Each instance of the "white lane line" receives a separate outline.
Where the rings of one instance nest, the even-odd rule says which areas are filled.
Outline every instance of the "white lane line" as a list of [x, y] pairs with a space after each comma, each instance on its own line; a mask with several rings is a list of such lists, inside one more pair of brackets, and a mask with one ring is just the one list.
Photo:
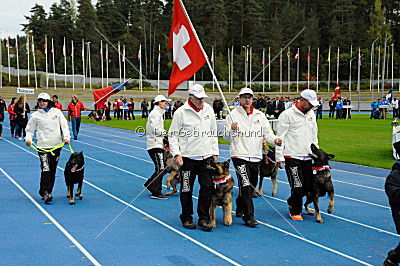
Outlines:
[[[338, 169], [334, 168], [330, 170], [337, 171], [353, 174], [366, 176], [371, 177], [378, 179], [386, 180], [386, 177], [382, 177], [371, 175], [366, 174], [362, 173], [355, 172], [343, 170]], [[342, 162], [337, 162], [340, 163]], [[390, 171], [389, 169], [388, 171]]]
[[362, 185], [357, 184], [349, 182], [337, 180], [338, 179], [333, 179], [331, 180], [335, 182], [347, 184], [360, 187], [366, 188], [379, 191], [383, 191], [383, 192], [386, 190], [382, 189], [376, 188], [368, 186]]
[[22, 192], [46, 217], [68, 238], [94, 265], [101, 265], [80, 243], [61, 225], [58, 221], [43, 208], [29, 193], [16, 182], [13, 178], [0, 167], [0, 171]]
[[[215, 255], [228, 262], [234, 265], [240, 265], [240, 264], [220, 253], [202, 243], [167, 224], [136, 207], [122, 200], [100, 188], [89, 182], [85, 180], [83, 181], [89, 185], [107, 195], [113, 198], [135, 210], [151, 219], [172, 231], [182, 236], [188, 240], [210, 252]], [[99, 161], [86, 155], [84, 156], [87, 158], [99, 162], [122, 171], [130, 174], [148, 180], [145, 178], [130, 172]], [[38, 157], [37, 155], [23, 148], [18, 145], [6, 140], [6, 141], [22, 150], [27, 152], [36, 157]], [[60, 170], [64, 170], [61, 166], [57, 166]], [[96, 266], [101, 264], [96, 264], [92, 261]], [[32, 198], [33, 202], [35, 200]], [[41, 207], [40, 205], [37, 206]], [[53, 220], [52, 221], [54, 224]]]

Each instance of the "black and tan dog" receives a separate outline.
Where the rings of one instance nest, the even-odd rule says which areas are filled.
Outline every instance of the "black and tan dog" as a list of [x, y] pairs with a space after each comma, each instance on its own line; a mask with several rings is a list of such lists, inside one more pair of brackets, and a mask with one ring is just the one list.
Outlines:
[[163, 177], [166, 173], [170, 173], [166, 180], [167, 189], [171, 189], [172, 186], [172, 191], [166, 193], [165, 195], [171, 195], [176, 193], [177, 191], [177, 184], [179, 184], [179, 176], [180, 168], [176, 163], [174, 158], [170, 150], [169, 143], [167, 138], [164, 138], [163, 142], [164, 144], [164, 164], [166, 167], [164, 170], [163, 174], [162, 172]]
[[259, 179], [259, 189], [254, 192], [257, 193], [252, 195], [255, 197], [258, 195], [260, 195], [264, 196], [263, 191], [263, 181], [265, 177], [270, 177], [273, 184], [272, 196], [275, 196], [277, 192], [278, 186], [276, 178], [278, 173], [278, 167], [275, 158], [275, 148], [273, 147], [269, 147], [267, 154], [263, 154], [263, 158], [260, 164]]
[[67, 188], [67, 196], [70, 200], [70, 205], [75, 205], [74, 196], [74, 184], [78, 184], [78, 188], [77, 192], [75, 196], [82, 200], [82, 187], [84, 176], [84, 157], [82, 152], [75, 152], [71, 154], [71, 155], [65, 167], [64, 173], [65, 181]]
[[219, 162], [215, 164], [215, 169], [213, 177], [214, 188], [213, 190], [211, 203], [210, 210], [210, 219], [211, 225], [214, 229], [216, 226], [216, 207], [221, 206], [223, 210], [223, 224], [229, 227], [232, 223], [232, 195], [234, 183], [233, 179], [230, 175], [229, 168], [230, 160], [223, 162]]
[[307, 194], [307, 199], [304, 206], [306, 210], [309, 215], [315, 214], [307, 207], [312, 201], [315, 209], [316, 220], [319, 224], [324, 222], [321, 216], [319, 209], [319, 205], [318, 201], [319, 197], [323, 197], [328, 193], [330, 200], [328, 208], [328, 213], [332, 213], [334, 209], [334, 189], [331, 177], [330, 169], [329, 164], [329, 160], [333, 159], [335, 156], [331, 154], [328, 154], [321, 149], [317, 148], [313, 143], [311, 147], [312, 154], [308, 154], [313, 160], [313, 176], [310, 188], [312, 190]]

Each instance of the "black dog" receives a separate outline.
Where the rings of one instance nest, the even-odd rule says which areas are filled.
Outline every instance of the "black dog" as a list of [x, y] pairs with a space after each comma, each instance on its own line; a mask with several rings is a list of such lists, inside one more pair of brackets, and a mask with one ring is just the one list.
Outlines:
[[263, 179], [266, 177], [270, 177], [273, 184], [273, 187], [272, 196], [275, 196], [277, 192], [278, 186], [276, 179], [276, 177], [278, 173], [278, 168], [275, 157], [275, 148], [273, 147], [269, 147], [268, 152], [267, 154], [263, 154], [263, 158], [260, 164], [259, 179], [259, 187], [258, 191], [256, 190], [254, 194], [253, 192], [253, 197], [258, 197], [256, 196], [260, 195], [264, 196], [263, 191]]
[[84, 175], [84, 157], [82, 152], [75, 152], [71, 154], [71, 155], [67, 163], [64, 171], [65, 181], [67, 188], [67, 198], [70, 198], [70, 205], [75, 205], [74, 199], [74, 184], [78, 184], [78, 188], [77, 192], [75, 196], [79, 197], [80, 200], [82, 200], [82, 187]]
[[313, 212], [307, 207], [312, 201], [315, 209], [316, 219], [319, 224], [324, 222], [319, 211], [318, 198], [324, 196], [328, 193], [330, 200], [328, 208], [328, 213], [332, 213], [334, 209], [334, 189], [331, 177], [330, 169], [329, 164], [329, 160], [333, 159], [335, 156], [331, 154], [328, 154], [321, 149], [319, 149], [313, 144], [311, 144], [311, 148], [312, 154], [308, 154], [313, 160], [313, 177], [310, 185], [311, 190], [307, 195], [307, 199], [304, 206], [306, 210], [309, 215], [313, 215]]

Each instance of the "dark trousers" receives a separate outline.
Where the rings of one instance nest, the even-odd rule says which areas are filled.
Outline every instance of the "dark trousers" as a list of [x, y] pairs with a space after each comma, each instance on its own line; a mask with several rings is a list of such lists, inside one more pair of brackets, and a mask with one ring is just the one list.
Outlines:
[[26, 135], [25, 129], [26, 125], [27, 124], [23, 125], [16, 123], [16, 129], [15, 127], [16, 133], [15, 132], [16, 136], [21, 137], [25, 137]]
[[209, 210], [211, 202], [212, 188], [213, 190], [212, 174], [208, 169], [206, 171], [207, 159], [203, 160], [194, 160], [187, 158], [183, 157], [183, 166], [181, 167], [180, 178], [181, 183], [180, 198], [182, 210], [180, 217], [183, 224], [187, 221], [193, 221], [192, 214], [193, 216], [193, 205], [192, 198], [194, 183], [197, 175], [200, 186], [197, 209], [199, 220], [204, 220], [209, 224]]
[[312, 177], [312, 160], [307, 160], [305, 161], [296, 159], [286, 158], [285, 161], [285, 168], [287, 176], [291, 189], [291, 195], [287, 201], [290, 207], [291, 205], [290, 211], [291, 215], [297, 215], [302, 213], [303, 198], [310, 189], [310, 185]]
[[117, 118], [118, 110], [116, 109], [114, 109], [114, 119]]
[[162, 181], [163, 177], [162, 172], [163, 172], [165, 168], [164, 161], [164, 150], [160, 148], [154, 148], [147, 151], [152, 160], [155, 166], [155, 170], [151, 177], [146, 181], [145, 185], [152, 193], [152, 195], [157, 195], [161, 194], [162, 188]]
[[259, 169], [260, 162], [251, 162], [236, 158], [232, 158], [233, 165], [234, 165], [237, 178], [238, 179], [239, 193], [238, 197], [236, 199], [236, 211], [243, 211], [243, 220], [246, 221], [254, 217], [254, 207], [253, 203], [252, 196], [254, 189], [257, 185], [258, 181]]
[[[397, 233], [400, 234], [400, 210], [399, 206], [391, 202], [389, 202], [391, 209], [392, 215], [396, 228]], [[388, 254], [388, 258], [391, 262], [396, 263], [400, 263], [400, 242], [397, 247], [389, 252]]]
[[334, 107], [330, 107], [329, 114], [329, 118], [334, 118], [335, 108]]
[[318, 119], [322, 119], [322, 110], [317, 110], [316, 114], [316, 118]]
[[0, 137], [1, 137], [3, 129], [3, 126], [1, 121], [0, 123]]
[[393, 118], [399, 118], [399, 109], [397, 108], [393, 108]]
[[148, 116], [148, 110], [146, 109], [142, 109], [142, 118], [147, 118]]
[[50, 153], [44, 153], [38, 152], [39, 156], [41, 169], [41, 174], [40, 187], [39, 194], [44, 197], [44, 192], [46, 191], [51, 194], [54, 186], [56, 172], [57, 166], [59, 160], [61, 149], [62, 148], [60, 148], [53, 151], [54, 156]]
[[110, 113], [110, 109], [106, 109], [105, 112], [106, 121], [107, 120], [111, 120]]
[[16, 121], [14, 120], [10, 120], [10, 127], [11, 135], [15, 135], [16, 133], [16, 129], [15, 131], [16, 127]]
[[135, 120], [134, 111], [133, 109], [132, 109], [128, 111], [128, 118], [131, 119], [131, 114], [132, 116], [132, 120]]
[[76, 137], [78, 136], [81, 122], [81, 117], [72, 117], [71, 119], [72, 131], [74, 138], [78, 138]]

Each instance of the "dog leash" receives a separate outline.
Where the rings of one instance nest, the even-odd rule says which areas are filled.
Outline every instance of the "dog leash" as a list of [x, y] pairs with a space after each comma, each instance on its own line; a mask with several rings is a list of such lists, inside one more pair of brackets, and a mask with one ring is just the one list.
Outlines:
[[[52, 153], [50, 154], [54, 155], [53, 151], [63, 147], [65, 144], [65, 142], [63, 142], [51, 149], [44, 149], [37, 147], [35, 143], [33, 142], [32, 141], [31, 146], [32, 148], [38, 152], [45, 153]], [[74, 151], [71, 145], [72, 144], [67, 144], [69, 145], [69, 149], [71, 153], [74, 153]]]

